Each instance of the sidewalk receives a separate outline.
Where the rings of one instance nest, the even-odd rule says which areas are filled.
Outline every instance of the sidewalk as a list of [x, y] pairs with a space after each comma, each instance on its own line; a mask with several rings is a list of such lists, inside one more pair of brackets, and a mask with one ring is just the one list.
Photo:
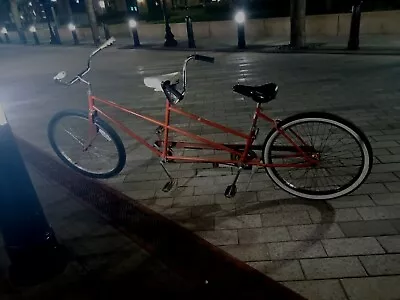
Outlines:
[[[347, 54], [370, 55], [400, 55], [400, 36], [394, 35], [365, 35], [360, 37], [360, 50], [347, 50], [348, 36], [332, 37], [325, 36], [315, 37], [307, 37], [306, 45], [304, 49], [292, 49], [288, 46], [290, 41], [288, 37], [269, 37], [257, 39], [246, 39], [247, 46], [246, 49], [237, 49], [237, 42], [235, 38], [230, 38], [225, 40], [217, 39], [195, 39], [196, 48], [189, 48], [187, 40], [176, 38], [179, 46], [170, 48], [164, 47], [164, 40], [160, 39], [149, 40], [140, 38], [141, 46], [135, 49], [154, 50], [187, 51], [190, 52], [207, 51], [222, 52], [238, 52], [243, 51], [261, 53], [302, 53], [325, 54]], [[50, 45], [49, 42], [42, 39], [40, 45], [35, 45], [31, 33], [26, 36], [28, 41], [27, 46], [47, 46], [60, 47], [64, 46], [71, 47], [77, 47], [72, 40], [63, 40], [63, 45]], [[117, 41], [116, 44], [120, 49], [133, 49], [133, 38], [116, 36]], [[94, 47], [91, 40], [80, 40], [79, 47]], [[17, 38], [13, 35], [12, 43], [17, 43]]]
[[64, 273], [50, 281], [34, 287], [17, 288], [8, 283], [5, 277], [8, 263], [4, 251], [0, 253], [0, 289], [1, 299], [7, 300], [16, 299], [122, 299], [129, 295], [134, 297], [144, 295], [149, 299], [165, 299], [168, 295], [175, 299], [204, 299], [204, 297], [217, 297], [233, 299], [242, 299], [246, 297], [253, 299], [304, 299], [293, 292], [219, 250], [172, 222], [141, 206], [125, 196], [97, 182], [78, 176], [39, 150], [21, 140], [21, 150], [27, 160], [30, 174], [47, 217], [53, 227], [60, 242], [68, 248], [72, 255], [72, 260]]
[[[141, 41], [141, 48], [148, 50], [160, 50], [187, 51], [191, 52], [198, 51], [231, 52], [243, 51], [261, 53], [299, 53], [342, 54], [377, 55], [400, 55], [400, 36], [392, 36], [367, 35], [365, 36], [360, 36], [360, 49], [356, 51], [352, 50], [347, 50], [347, 37], [308, 37], [305, 48], [303, 49], [292, 49], [288, 46], [290, 42], [287, 37], [279, 37], [263, 38], [258, 40], [248, 39], [246, 49], [238, 49], [236, 39], [225, 40], [195, 39], [196, 48], [188, 48], [188, 44], [187, 40], [178, 40], [178, 47], [167, 48], [163, 46], [163, 41]], [[133, 49], [133, 43], [131, 39], [124, 38], [120, 39], [117, 38], [117, 44], [123, 49]]]

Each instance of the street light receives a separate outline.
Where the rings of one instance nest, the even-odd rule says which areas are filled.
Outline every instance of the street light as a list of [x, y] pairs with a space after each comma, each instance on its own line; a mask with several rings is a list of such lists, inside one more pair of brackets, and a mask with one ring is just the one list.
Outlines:
[[[52, 3], [56, 2], [56, 0], [46, 1], [47, 0], [42, 0], [44, 8], [45, 16], [46, 14], [45, 19], [46, 19], [50, 34], [50, 44], [61, 44], [61, 41], [58, 30], [57, 21], [56, 15]], [[52, 26], [51, 21], [51, 15], [54, 21], [54, 26]]]
[[75, 45], [78, 45], [79, 44], [79, 40], [76, 32], [76, 27], [73, 23], [69, 23], [68, 26], [68, 28], [71, 32], [74, 42]]
[[6, 42], [6, 43], [10, 43], [10, 39], [8, 34], [8, 30], [5, 28], [7, 27], [3, 27], [1, 30], [1, 34], [3, 34], [5, 38]]
[[140, 45], [140, 43], [137, 30], [137, 25], [138, 25], [136, 20], [134, 19], [130, 19], [128, 22], [129, 27], [131, 30], [132, 35], [134, 43], [134, 47], [139, 47]]
[[37, 33], [36, 27], [32, 25], [29, 27], [29, 31], [32, 33], [34, 40], [35, 44], [38, 45], [40, 44]]
[[105, 38], [107, 40], [111, 38], [111, 37], [108, 26], [107, 25], [104, 21], [104, 17], [106, 6], [106, 4], [104, 0], [99, 0], [99, 7], [101, 8], [102, 20], [102, 24], [104, 32]]
[[237, 22], [238, 40], [238, 47], [239, 49], [243, 49], [246, 47], [245, 36], [245, 26], [246, 16], [244, 11], [242, 10], [238, 10], [240, 11], [237, 11], [234, 17], [236, 24]]
[[[161, 0], [162, 2], [162, 8], [164, 17], [165, 25], [165, 39], [164, 46], [167, 47], [174, 47], [178, 44], [174, 37], [169, 24], [169, 15], [167, 11], [166, 0]], [[157, 6], [157, 2], [156, 0], [156, 4]]]

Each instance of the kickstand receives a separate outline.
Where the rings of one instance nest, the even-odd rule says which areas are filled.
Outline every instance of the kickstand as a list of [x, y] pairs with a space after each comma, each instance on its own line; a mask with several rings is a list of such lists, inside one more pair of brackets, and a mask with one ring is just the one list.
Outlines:
[[258, 167], [253, 165], [252, 168], [251, 174], [249, 179], [247, 183], [246, 190], [247, 192], [249, 187], [249, 186], [251, 182], [253, 175], [258, 171]]
[[167, 176], [168, 176], [169, 180], [164, 186], [162, 189], [163, 192], [167, 192], [171, 191], [171, 190], [176, 182], [176, 181], [170, 174], [166, 168], [163, 161], [160, 161], [160, 164], [162, 167]]

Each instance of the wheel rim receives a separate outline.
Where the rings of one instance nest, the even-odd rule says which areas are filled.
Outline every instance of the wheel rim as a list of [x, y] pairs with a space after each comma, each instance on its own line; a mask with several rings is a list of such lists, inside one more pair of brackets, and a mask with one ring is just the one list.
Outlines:
[[82, 171], [94, 174], [106, 174], [111, 172], [118, 166], [119, 160], [118, 149], [113, 139], [101, 125], [95, 122], [95, 131], [97, 132], [86, 150], [84, 146], [87, 142], [89, 129], [89, 122], [87, 118], [82, 116], [67, 116], [60, 119], [55, 125], [53, 129], [53, 138], [58, 151], [65, 160], [72, 165]]
[[[365, 146], [361, 141], [359, 135], [346, 125], [340, 123], [329, 119], [316, 118], [293, 121], [281, 127], [298, 145], [304, 144], [312, 146], [312, 150], [307, 147], [307, 153], [317, 159], [319, 163], [311, 167], [303, 168], [268, 168], [269, 174], [277, 179], [279, 186], [284, 187], [279, 183], [282, 183], [291, 189], [298, 196], [310, 195], [321, 196], [333, 195], [340, 196], [352, 191], [360, 185], [366, 176], [369, 168], [368, 152]], [[267, 155], [269, 163], [304, 163], [305, 159], [301, 157], [292, 158], [283, 158], [282, 151], [278, 154], [274, 153], [274, 146], [291, 146], [287, 140], [277, 132], [271, 136]]]

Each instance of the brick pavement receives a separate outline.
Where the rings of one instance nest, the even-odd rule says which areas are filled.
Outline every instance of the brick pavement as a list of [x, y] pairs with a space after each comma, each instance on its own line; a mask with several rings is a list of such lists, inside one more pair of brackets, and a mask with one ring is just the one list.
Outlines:
[[[276, 101], [267, 106], [274, 117], [284, 117], [299, 111], [324, 110], [336, 113], [353, 121], [367, 133], [374, 149], [375, 164], [370, 178], [359, 190], [348, 196], [325, 202], [308, 201], [292, 197], [284, 192], [276, 189], [261, 171], [255, 175], [248, 191], [243, 191], [249, 174], [245, 174], [240, 178], [239, 193], [234, 199], [224, 199], [223, 192], [234, 176], [231, 169], [211, 169], [209, 165], [171, 164], [167, 166], [178, 179], [178, 188], [166, 194], [159, 190], [166, 180], [155, 159], [140, 146], [123, 136], [128, 158], [127, 165], [120, 175], [107, 181], [109, 185], [192, 230], [202, 237], [310, 299], [398, 299], [400, 278], [400, 206], [399, 197], [400, 175], [400, 106], [398, 101], [400, 94], [396, 80], [400, 67], [398, 60], [394, 57], [299, 55], [270, 55], [250, 53], [217, 54], [215, 66], [194, 63], [189, 70], [189, 93], [181, 107], [239, 129], [247, 130], [253, 103], [242, 101], [229, 90], [235, 82], [260, 83], [267, 79], [280, 84], [280, 92]], [[45, 133], [45, 127], [48, 120], [58, 109], [76, 107], [84, 108], [83, 88], [77, 87], [66, 90], [51, 85], [50, 78], [56, 71], [67, 68], [77, 70], [82, 66], [84, 49], [50, 51], [43, 49], [23, 52], [17, 66], [30, 66], [23, 71], [12, 68], [9, 75], [0, 75], [2, 88], [9, 97], [5, 105], [18, 134], [50, 152]], [[164, 73], [178, 69], [183, 57], [182, 53], [111, 50], [94, 63], [94, 72], [91, 77], [99, 94], [121, 98], [118, 102], [162, 118], [163, 100], [142, 85], [142, 77], [151, 74]], [[227, 136], [178, 118], [176, 122], [181, 126], [210, 138], [229, 140]], [[152, 141], [154, 127], [126, 119], [127, 123]], [[25, 90], [20, 90], [12, 83], [17, 79], [23, 82]], [[16, 64], [15, 60], [3, 61], [6, 68]], [[261, 128], [260, 138], [266, 135], [267, 128]], [[39, 103], [48, 105], [45, 109], [37, 107]], [[22, 109], [25, 118], [18, 119]], [[53, 64], [45, 65], [46, 58]], [[11, 53], [6, 53], [5, 57], [11, 58]], [[29, 90], [33, 99], [27, 98]]]

